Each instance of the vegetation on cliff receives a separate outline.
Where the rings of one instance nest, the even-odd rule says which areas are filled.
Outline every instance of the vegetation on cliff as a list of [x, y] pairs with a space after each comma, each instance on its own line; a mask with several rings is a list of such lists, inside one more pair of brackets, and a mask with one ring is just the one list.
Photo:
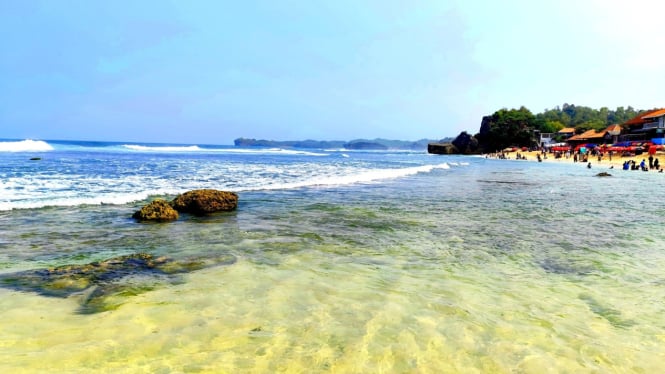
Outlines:
[[493, 152], [511, 146], [529, 147], [538, 145], [537, 133], [555, 133], [564, 128], [574, 128], [577, 134], [593, 129], [600, 131], [613, 124], [621, 124], [641, 114], [645, 110], [637, 110], [629, 106], [625, 108], [621, 107], [611, 110], [605, 107], [598, 109], [570, 104], [563, 104], [563, 106], [545, 110], [541, 113], [534, 114], [524, 106], [518, 109], [509, 109], [503, 108], [490, 115], [483, 117], [479, 132], [470, 139], [467, 133], [463, 132], [453, 141], [444, 147], [444, 142], [430, 144], [427, 150], [431, 153], [441, 153], [445, 154], [454, 153], [472, 153]]

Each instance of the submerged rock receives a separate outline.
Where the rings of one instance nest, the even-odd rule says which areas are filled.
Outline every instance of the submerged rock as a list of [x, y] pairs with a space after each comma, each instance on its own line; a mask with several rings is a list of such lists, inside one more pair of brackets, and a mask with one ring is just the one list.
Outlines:
[[157, 257], [143, 252], [80, 265], [68, 265], [51, 268], [24, 271], [0, 275], [0, 286], [19, 291], [33, 292], [45, 296], [66, 298], [77, 294], [82, 298], [79, 313], [88, 314], [114, 309], [123, 303], [123, 296], [136, 295], [153, 289], [161, 282], [179, 282], [178, 274], [189, 272], [217, 265], [235, 263], [235, 257], [228, 254], [221, 254], [195, 259], [182, 259], [178, 260], [166, 257]]
[[172, 207], [179, 212], [197, 215], [204, 215], [217, 212], [226, 211], [231, 211], [237, 209], [238, 197], [236, 193], [211, 189], [202, 189], [200, 190], [193, 190], [177, 196], [171, 203]]
[[140, 221], [149, 221], [166, 222], [176, 220], [178, 219], [178, 213], [166, 200], [156, 199], [133, 214], [133, 218]]

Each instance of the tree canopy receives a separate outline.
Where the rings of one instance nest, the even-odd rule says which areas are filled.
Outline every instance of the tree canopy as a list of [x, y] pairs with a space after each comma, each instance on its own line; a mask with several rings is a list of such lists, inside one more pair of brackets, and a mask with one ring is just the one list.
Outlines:
[[[565, 127], [571, 127], [576, 129], [576, 133], [581, 133], [589, 129], [602, 130], [613, 124], [621, 124], [635, 117], [644, 112], [644, 110], [637, 110], [629, 106], [625, 108], [622, 106], [612, 110], [605, 107], [598, 109], [593, 109], [589, 107], [565, 103], [562, 107], [557, 107], [550, 109], [545, 109], [543, 112], [536, 115], [537, 120], [541, 123], [541, 127], [546, 123], [559, 123]], [[546, 128], [539, 128], [543, 132], [556, 132], [554, 131], [545, 131]]]

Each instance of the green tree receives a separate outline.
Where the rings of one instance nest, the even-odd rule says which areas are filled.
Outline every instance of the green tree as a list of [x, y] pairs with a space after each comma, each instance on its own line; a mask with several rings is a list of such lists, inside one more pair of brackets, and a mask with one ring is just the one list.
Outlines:
[[524, 106], [519, 109], [513, 109], [509, 110], [504, 108], [496, 112], [491, 116], [489, 130], [484, 134], [478, 134], [479, 139], [486, 149], [494, 151], [502, 149], [509, 146], [530, 146], [534, 143], [533, 132], [535, 126], [536, 120], [535, 116]]
[[562, 129], [566, 127], [564, 124], [557, 120], [552, 120], [554, 121], [545, 121], [540, 127], [540, 131], [543, 133], [555, 133]]

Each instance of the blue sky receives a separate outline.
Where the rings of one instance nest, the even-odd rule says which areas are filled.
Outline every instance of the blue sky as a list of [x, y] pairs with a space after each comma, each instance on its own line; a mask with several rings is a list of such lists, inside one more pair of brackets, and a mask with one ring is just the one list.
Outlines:
[[665, 107], [665, 29], [657, 17], [665, 13], [665, 5], [647, 0], [619, 1], [573, 0], [442, 1], [288, 1], [31, 1], [0, 1], [0, 138], [58, 139], [230, 144], [237, 137], [289, 140], [307, 139], [344, 140], [379, 137], [408, 140], [454, 136], [463, 131], [477, 133], [482, 116], [503, 108], [527, 107], [535, 113], [565, 103], [594, 107], [632, 106], [638, 109]]

